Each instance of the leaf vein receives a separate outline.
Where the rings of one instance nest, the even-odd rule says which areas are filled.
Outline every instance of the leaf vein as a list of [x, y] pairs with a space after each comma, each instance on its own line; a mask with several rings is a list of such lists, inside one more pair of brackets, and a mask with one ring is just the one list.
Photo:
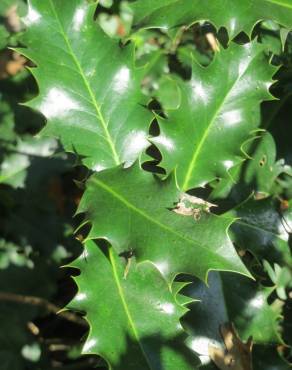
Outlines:
[[135, 324], [133, 320], [129, 309], [126, 300], [122, 286], [120, 282], [118, 274], [116, 265], [113, 254], [112, 250], [110, 247], [109, 254], [110, 260], [112, 267], [114, 278], [118, 291], [119, 295], [121, 299], [124, 310], [128, 319], [128, 321], [132, 329], [132, 331], [135, 337], [140, 349], [142, 353], [145, 358], [146, 362], [149, 367], [150, 370], [152, 370], [152, 367], [149, 361], [145, 352], [142, 344], [136, 329]]
[[120, 162], [120, 160], [108, 130], [107, 125], [100, 108], [97, 103], [94, 94], [90, 85], [78, 60], [75, 55], [67, 36], [64, 30], [58, 15], [54, 4], [52, 0], [49, 0], [50, 5], [56, 19], [58, 23], [59, 28], [69, 52], [75, 64], [80, 75], [87, 90], [92, 101], [94, 107], [98, 116], [95, 117], [99, 118], [100, 123], [101, 123], [105, 133], [106, 138], [112, 152], [114, 161], [118, 165]]

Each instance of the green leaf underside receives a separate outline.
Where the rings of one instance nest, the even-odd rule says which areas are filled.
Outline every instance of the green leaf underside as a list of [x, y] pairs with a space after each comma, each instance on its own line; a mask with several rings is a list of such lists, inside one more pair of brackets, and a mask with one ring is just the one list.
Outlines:
[[21, 49], [22, 53], [35, 62], [38, 68], [33, 68], [32, 72], [38, 83], [40, 90], [39, 96], [29, 103], [29, 106], [42, 112], [49, 122], [42, 133], [59, 137], [67, 150], [77, 152], [79, 156], [84, 157], [84, 163], [92, 169], [99, 170], [111, 167], [121, 163], [131, 164], [147, 146], [148, 125], [151, 120], [151, 113], [143, 106], [148, 103], [140, 91], [140, 85], [144, 70], [135, 68], [134, 62], [133, 45], [123, 47], [106, 35], [93, 20], [96, 5], [91, 5], [82, 0], [63, 1], [51, 0], [44, 1], [30, 0], [28, 13], [24, 20], [28, 28], [23, 40], [28, 49]]
[[132, 249], [138, 261], [148, 260], [154, 263], [164, 276], [171, 281], [175, 275], [182, 272], [194, 275], [205, 280], [209, 269], [227, 270], [250, 275], [237, 255], [227, 235], [227, 230], [233, 219], [218, 216], [202, 211], [198, 221], [191, 217], [179, 215], [171, 211], [179, 199], [180, 194], [175, 184], [173, 176], [162, 182], [151, 174], [142, 171], [137, 164], [128, 169], [115, 168], [92, 176], [87, 183], [87, 189], [79, 207], [79, 212], [85, 212], [87, 221], [92, 225], [89, 238], [106, 238], [118, 253]]
[[260, 103], [264, 100], [268, 100], [272, 98], [268, 90], [271, 84], [275, 68], [268, 64], [262, 45], [253, 42], [242, 46], [233, 44], [226, 50], [221, 50], [209, 67], [205, 68], [193, 63], [192, 79], [187, 83], [177, 79], [176, 80], [181, 92], [181, 102], [178, 109], [166, 110], [167, 119], [158, 118], [161, 132], [159, 136], [152, 139], [162, 153], [162, 166], [169, 172], [175, 168], [179, 187], [185, 190], [203, 185], [218, 177], [226, 177], [229, 169], [242, 161], [242, 152], [239, 143], [243, 144], [251, 136], [251, 131], [257, 128], [260, 122]]
[[179, 319], [187, 310], [178, 305], [166, 282], [153, 264], [146, 262], [137, 266], [133, 260], [127, 276], [123, 273], [125, 268], [121, 262], [122, 257], [118, 257], [110, 247], [107, 257], [93, 241], [87, 241], [84, 252], [72, 265], [81, 270], [81, 275], [75, 279], [79, 288], [77, 296], [70, 304], [70, 308], [87, 311], [86, 317], [90, 325], [90, 332], [82, 353], [99, 354], [109, 363], [110, 369], [117, 370], [145, 370], [154, 370], [162, 368], [169, 369], [195, 370], [197, 359], [183, 344], [184, 335]]
[[139, 0], [130, 5], [134, 12], [134, 24], [137, 28], [142, 27], [157, 27], [167, 29], [177, 26], [193, 23], [202, 20], [206, 20], [212, 22], [218, 27], [222, 26], [226, 27], [231, 38], [238, 34], [241, 30], [249, 34], [256, 23], [262, 20], [272, 19], [288, 28], [292, 28], [292, 4], [290, 0], [221, 0], [211, 1], [189, 0], [157, 0], [154, 2], [151, 0]]

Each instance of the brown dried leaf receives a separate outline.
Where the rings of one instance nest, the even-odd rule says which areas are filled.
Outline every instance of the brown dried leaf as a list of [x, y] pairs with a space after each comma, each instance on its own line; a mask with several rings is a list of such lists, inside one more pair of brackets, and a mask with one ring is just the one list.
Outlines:
[[2, 79], [15, 75], [24, 69], [25, 65], [27, 61], [26, 58], [15, 52], [11, 52], [10, 50], [4, 50], [0, 55], [0, 79]]
[[228, 323], [221, 326], [220, 331], [225, 344], [226, 350], [212, 346], [209, 346], [209, 355], [216, 365], [220, 370], [252, 370], [252, 360], [251, 356], [252, 348], [252, 338], [250, 337], [247, 342], [248, 343], [243, 343], [236, 332], [234, 327], [232, 323]]
[[11, 32], [16, 32], [14, 33], [20, 32], [22, 28], [20, 18], [18, 14], [18, 9], [17, 5], [12, 5], [8, 10], [5, 15], [6, 17], [6, 25], [7, 29]]

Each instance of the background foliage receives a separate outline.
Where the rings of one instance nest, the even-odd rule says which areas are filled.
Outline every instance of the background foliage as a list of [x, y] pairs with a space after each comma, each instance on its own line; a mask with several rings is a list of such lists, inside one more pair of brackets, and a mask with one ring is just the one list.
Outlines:
[[[0, 327], [0, 362], [3, 369], [145, 369], [159, 370], [224, 369], [222, 362], [229, 359], [221, 350], [221, 365], [210, 358], [210, 347], [225, 348], [219, 327], [232, 322], [242, 342], [253, 336], [252, 364], [255, 370], [289, 370], [292, 360], [291, 232], [292, 228], [292, 147], [291, 143], [292, 1], [204, 1], [139, 0], [133, 1], [101, 0], [97, 2], [82, 0], [2, 0], [0, 6]], [[250, 370], [247, 364], [241, 364], [241, 351], [233, 356], [236, 370]]]

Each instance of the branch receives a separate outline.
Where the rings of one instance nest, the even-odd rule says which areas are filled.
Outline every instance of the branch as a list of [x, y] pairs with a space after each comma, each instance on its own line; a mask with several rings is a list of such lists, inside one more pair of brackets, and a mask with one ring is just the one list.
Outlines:
[[50, 313], [57, 315], [62, 318], [75, 323], [81, 326], [87, 326], [86, 322], [81, 318], [77, 315], [71, 312], [67, 311], [61, 311], [61, 308], [44, 299], [37, 297], [4, 292], [0, 292], [0, 301], [4, 301], [17, 303], [30, 305], [42, 307]]

